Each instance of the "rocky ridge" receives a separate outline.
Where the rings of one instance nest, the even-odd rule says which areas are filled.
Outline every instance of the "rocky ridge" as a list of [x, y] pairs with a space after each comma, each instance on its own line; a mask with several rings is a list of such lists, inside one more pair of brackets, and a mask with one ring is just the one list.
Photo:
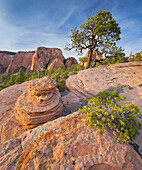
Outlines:
[[65, 59], [63, 55], [61, 50], [57, 48], [51, 48], [39, 47], [35, 50], [37, 51], [27, 51], [29, 52], [20, 51], [16, 53], [4, 51], [0, 51], [0, 72], [5, 72], [6, 70], [6, 73], [17, 72], [20, 67], [21, 67], [26, 70], [25, 71], [29, 72], [35, 70], [37, 71], [45, 69], [57, 69], [59, 66], [64, 65], [65, 67], [78, 64], [78, 63], [76, 59], [72, 57], [70, 57], [67, 59]]

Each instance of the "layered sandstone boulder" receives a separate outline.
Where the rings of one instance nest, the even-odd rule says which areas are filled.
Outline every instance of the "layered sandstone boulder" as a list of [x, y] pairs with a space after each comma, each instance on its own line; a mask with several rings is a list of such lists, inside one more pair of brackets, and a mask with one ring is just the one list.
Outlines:
[[25, 70], [30, 70], [30, 69], [32, 62], [32, 57], [34, 53], [35, 52], [24, 52], [20, 51], [14, 55], [12, 60], [9, 65], [6, 71], [6, 73], [15, 72], [21, 67], [25, 68]]
[[66, 169], [73, 170], [83, 170], [87, 169], [96, 170], [135, 170], [141, 170], [142, 165], [142, 161], [140, 157], [133, 147], [128, 144], [121, 143], [121, 144], [116, 143], [116, 136], [113, 136], [110, 132], [106, 131], [100, 135], [94, 127], [89, 127], [85, 121], [87, 120], [86, 114], [76, 113], [69, 115], [65, 117], [62, 117], [50, 122], [48, 122], [38, 127], [24, 133], [17, 138], [5, 142], [0, 144], [0, 169], [34, 169], [32, 170], [43, 169], [66, 170]]
[[15, 108], [14, 110], [16, 119], [18, 120], [20, 124], [25, 126], [29, 128], [32, 128], [37, 126], [46, 122], [54, 119], [61, 115], [62, 109], [63, 111], [63, 106], [61, 102], [61, 97], [59, 92], [55, 85], [49, 77], [44, 77], [46, 78], [39, 79], [35, 79], [29, 82], [28, 83], [28, 87], [27, 92], [23, 93], [17, 100], [16, 105], [15, 103]]

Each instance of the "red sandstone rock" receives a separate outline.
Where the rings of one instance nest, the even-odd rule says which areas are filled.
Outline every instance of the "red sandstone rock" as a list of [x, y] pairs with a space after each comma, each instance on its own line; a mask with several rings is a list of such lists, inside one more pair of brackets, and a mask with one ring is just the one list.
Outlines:
[[33, 56], [32, 61], [31, 70], [40, 70], [46, 68], [47, 68], [47, 66], [57, 58], [61, 60], [63, 62], [64, 62], [64, 58], [65, 59], [63, 55], [61, 50], [56, 48], [52, 48], [38, 47]]
[[14, 107], [18, 97], [24, 92], [26, 91], [27, 87], [27, 82], [24, 82], [26, 83], [14, 85], [4, 89], [0, 91], [0, 102], [1, 100], [0, 107], [0, 143], [18, 136], [23, 133], [27, 129], [23, 127], [20, 125], [19, 124], [15, 117], [13, 110]]
[[[17, 137], [28, 129], [37, 126], [46, 122], [54, 119], [60, 115], [62, 111], [63, 107], [60, 99], [60, 95], [58, 90], [50, 79], [48, 79], [48, 83], [44, 83], [45, 78], [44, 78], [37, 82], [38, 79], [33, 80], [29, 82], [26, 82], [22, 84], [12, 86], [0, 91], [0, 99], [1, 103], [0, 108], [0, 143], [11, 139], [15, 137]], [[16, 105], [18, 109], [18, 114], [17, 119], [16, 119], [14, 111], [14, 107], [16, 102], [17, 101]], [[27, 87], [30, 94], [31, 95], [27, 95]], [[33, 102], [30, 105], [29, 102]], [[29, 88], [27, 85], [28, 84], [29, 84]], [[29, 116], [27, 113], [29, 113], [30, 112]], [[22, 106], [21, 104], [22, 101]], [[26, 111], [26, 116], [25, 114]]]
[[66, 81], [66, 85], [69, 90], [74, 93], [81, 96], [87, 97], [96, 95], [97, 93], [105, 90], [109, 90], [120, 91], [122, 96], [123, 94], [128, 99], [123, 101], [123, 102], [136, 104], [139, 108], [142, 114], [142, 75], [141, 77], [142, 71], [142, 62], [134, 62], [132, 63], [122, 63], [109, 66], [103, 66], [103, 65], [96, 68], [89, 69], [81, 71], [76, 75], [71, 75]]
[[26, 132], [22, 134], [19, 138], [13, 139], [4, 143], [0, 144], [0, 169], [53, 169], [57, 170], [62, 169], [72, 169], [78, 170], [83, 169], [100, 170], [104, 170], [104, 168], [110, 170], [141, 170], [142, 165], [142, 161], [140, 157], [134, 150], [130, 145], [122, 143], [123, 144], [117, 144], [116, 139], [112, 134], [107, 131], [102, 134], [98, 134], [94, 127], [89, 127], [85, 121], [87, 115], [83, 114], [74, 113], [65, 117], [61, 117], [51, 122], [46, 123], [32, 130]]
[[57, 67], [61, 67], [59, 66], [64, 65], [63, 61], [58, 58], [55, 58], [55, 59], [51, 61], [47, 68], [47, 70], [55, 70], [59, 68]]
[[78, 64], [77, 60], [73, 57], [68, 57], [70, 58], [65, 59], [65, 66], [67, 67], [68, 66], [77, 65]]
[[32, 57], [34, 53], [35, 52], [18, 52], [17, 54], [13, 56], [13, 58], [8, 67], [6, 71], [6, 73], [8, 73], [16, 71], [18, 68], [23, 67], [28, 71], [29, 71], [32, 63]]
[[57, 48], [51, 48], [39, 47], [34, 51], [24, 52], [20, 51], [17, 53], [2, 51], [0, 51], [0, 72], [5, 72], [6, 69], [6, 73], [14, 72], [21, 67], [25, 68], [25, 69], [27, 72], [35, 70], [40, 71], [38, 70], [49, 69], [47, 70], [52, 69], [56, 70], [59, 66], [63, 65], [67, 67], [69, 64], [69, 66], [78, 64], [76, 59], [72, 57], [65, 59], [63, 55], [61, 50]]
[[15, 56], [15, 53], [6, 51], [0, 51], [0, 73], [6, 72], [5, 71], [9, 65], [13, 57], [14, 54]]
[[45, 122], [53, 120], [59, 116], [60, 116], [63, 109], [63, 106], [61, 102], [61, 96], [58, 89], [56, 87], [52, 81], [49, 77], [45, 77], [41, 79], [35, 79], [29, 82], [28, 83], [28, 92], [23, 93], [17, 100], [14, 110], [16, 119], [18, 120], [19, 124], [26, 126], [27, 128], [31, 128], [39, 126], [41, 124], [45, 123]]
[[66, 106], [70, 106], [74, 105], [78, 103], [80, 103], [80, 98], [73, 93], [71, 93], [69, 92], [68, 94], [62, 97], [63, 105]]

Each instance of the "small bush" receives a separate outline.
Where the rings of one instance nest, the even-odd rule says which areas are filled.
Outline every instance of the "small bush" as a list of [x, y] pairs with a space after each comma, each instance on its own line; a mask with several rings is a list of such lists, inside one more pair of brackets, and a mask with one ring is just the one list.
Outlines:
[[60, 92], [65, 91], [65, 87], [64, 83], [56, 83], [56, 87], [58, 88]]
[[126, 97], [121, 96], [117, 93], [115, 92], [111, 92], [105, 91], [97, 94], [94, 98], [90, 98], [88, 102], [88, 105], [84, 106], [83, 109], [79, 109], [79, 112], [82, 112], [87, 113], [87, 117], [88, 117], [87, 121], [90, 126], [94, 126], [98, 129], [98, 133], [102, 133], [105, 129], [111, 129], [113, 135], [117, 135], [117, 142], [123, 142], [128, 143], [133, 139], [131, 138], [135, 138], [138, 133], [139, 135], [138, 128], [139, 130], [142, 126], [139, 122], [135, 120], [136, 116], [140, 116], [139, 110], [137, 106], [130, 104], [122, 106], [118, 106], [116, 105], [116, 101], [124, 99]]

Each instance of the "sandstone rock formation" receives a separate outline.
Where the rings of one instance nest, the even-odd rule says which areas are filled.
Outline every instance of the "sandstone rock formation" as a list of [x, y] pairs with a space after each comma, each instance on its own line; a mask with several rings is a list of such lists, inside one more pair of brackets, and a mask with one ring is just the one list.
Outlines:
[[[64, 65], [65, 67], [78, 64], [77, 60], [75, 58], [71, 57], [67, 59], [65, 59], [63, 55], [61, 50], [57, 48], [51, 48], [39, 47], [34, 51], [25, 52], [19, 51], [18, 53], [6, 52], [0, 52], [0, 59], [1, 59], [1, 54], [3, 58], [1, 63], [1, 60], [0, 62], [0, 70], [3, 70], [7, 68], [6, 73], [15, 72], [21, 67], [22, 67], [28, 72], [35, 70], [37, 71], [45, 69], [52, 69], [56, 70], [59, 66]], [[13, 55], [13, 59], [12, 57], [10, 61], [8, 58], [9, 56], [7, 55]], [[5, 60], [6, 57], [8, 62], [9, 61], [7, 64]], [[4, 68], [2, 66], [4, 65]], [[4, 60], [4, 62], [2, 61]], [[6, 67], [5, 65], [6, 64]]]
[[[41, 47], [37, 48], [37, 49], [34, 54], [32, 60], [31, 70], [40, 70], [46, 68], [47, 68], [47, 66], [57, 58], [61, 60], [59, 61], [63, 61], [61, 62], [63, 63], [65, 59], [63, 55], [61, 50], [56, 48], [50, 48]], [[53, 67], [53, 69], [57, 69], [56, 68], [57, 68], [57, 64], [56, 62], [55, 68]], [[58, 67], [61, 65], [60, 62]]]
[[28, 129], [21, 125], [20, 125], [15, 117], [15, 115], [13, 109], [17, 100], [17, 99], [22, 93], [26, 91], [27, 87], [27, 82], [26, 82], [22, 84], [17, 84], [4, 89], [0, 91], [0, 102], [1, 100], [0, 107], [0, 143], [13, 138], [16, 137], [17, 137], [25, 131]]
[[13, 52], [4, 51], [0, 51], [0, 73], [1, 73], [5, 72], [11, 61], [13, 57], [13, 55], [17, 54]]
[[67, 67], [68, 66], [77, 65], [78, 64], [77, 60], [73, 57], [68, 57], [70, 58], [65, 59], [65, 66]]
[[59, 66], [64, 65], [62, 60], [58, 58], [55, 58], [55, 59], [51, 61], [47, 68], [47, 70], [55, 70], [59, 68], [57, 67], [61, 67]]
[[41, 169], [53, 169], [57, 170], [62, 169], [70, 169], [82, 170], [86, 169], [97, 170], [102, 170], [106, 169], [111, 170], [141, 170], [142, 165], [142, 161], [140, 157], [129, 144], [117, 144], [114, 136], [107, 131], [102, 134], [98, 134], [95, 128], [89, 127], [85, 121], [87, 116], [84, 114], [75, 113], [64, 117], [62, 117], [50, 122], [48, 122], [32, 130], [28, 131], [24, 133], [19, 137], [6, 142], [0, 144], [0, 169], [34, 169], [32, 170]]
[[[31, 126], [25, 126], [21, 125], [17, 119], [16, 120], [14, 109], [16, 101], [21, 99], [21, 96], [23, 96], [23, 94], [27, 93], [27, 87], [29, 90], [29, 87], [34, 90], [30, 85], [31, 82], [25, 82], [25, 83], [14, 85], [4, 89], [0, 91], [0, 102], [1, 100], [0, 109], [0, 143], [11, 139], [15, 137], [17, 137], [28, 129], [34, 126], [39, 126], [37, 125], [39, 124], [35, 125], [35, 124]], [[60, 101], [58, 105], [58, 101], [60, 97], [58, 98], [60, 95], [58, 91], [59, 90], [55, 88], [53, 91], [54, 92], [48, 95], [50, 96], [44, 95], [43, 91], [40, 90], [42, 89], [36, 90], [35, 89], [36, 93], [38, 90], [39, 92], [36, 96], [28, 95], [29, 97], [27, 101], [25, 102], [33, 101], [33, 107], [36, 103], [38, 105], [34, 107], [43, 111], [40, 115], [33, 109], [37, 115], [35, 117], [31, 114], [28, 118], [27, 123], [29, 123], [32, 117], [33, 118], [35, 119], [39, 116], [41, 116], [41, 122], [47, 122], [42, 118], [45, 116], [47, 121], [47, 117], [46, 112], [48, 111], [50, 118], [56, 117], [57, 115], [60, 111], [57, 110], [60, 110], [62, 107], [62, 105]], [[23, 118], [22, 122], [24, 122], [26, 116], [23, 116]], [[53, 111], [56, 109], [55, 113], [51, 114], [51, 111]], [[40, 119], [35, 122], [38, 123], [39, 123]], [[51, 95], [51, 97], [48, 101], [48, 96], [49, 98]], [[45, 93], [49, 93], [49, 91]], [[51, 82], [50, 86], [52, 84]], [[55, 87], [54, 84], [53, 87]], [[52, 107], [56, 106], [55, 107], [55, 108]], [[56, 107], [60, 106], [59, 107], [59, 108]], [[24, 123], [22, 124], [27, 124], [25, 123]], [[48, 102], [48, 106], [47, 104]], [[45, 107], [45, 111], [44, 109]]]
[[94, 68], [81, 71], [76, 75], [71, 75], [66, 81], [66, 85], [67, 87], [70, 91], [75, 93], [80, 96], [87, 97], [95, 95], [99, 92], [102, 91], [106, 90], [113, 91], [117, 91], [121, 93], [122, 95], [126, 95], [127, 99], [127, 103], [132, 103], [137, 105], [140, 109], [142, 112], [142, 75], [142, 62], [132, 62], [128, 63], [120, 63], [108, 66], [104, 65]]
[[[129, 63], [120, 63], [108, 66], [103, 65], [96, 68], [89, 69], [81, 71], [76, 75], [71, 75], [66, 81], [66, 85], [69, 90], [79, 96], [81, 96], [85, 98], [87, 97], [96, 95], [97, 93], [105, 90], [110, 91], [115, 91], [119, 92], [120, 95], [125, 96], [126, 96], [126, 99], [119, 102], [118, 104], [122, 105], [127, 104], [132, 104], [130, 103], [137, 105], [140, 110], [141, 115], [142, 113], [142, 62], [131, 62]], [[139, 136], [134, 140], [142, 149], [142, 129], [138, 131], [140, 132]], [[142, 124], [142, 119], [141, 122]]]
[[14, 72], [21, 67], [26, 68], [24, 69], [29, 71], [31, 66], [32, 61], [32, 57], [34, 53], [35, 52], [19, 52], [17, 53], [15, 54], [17, 55], [14, 55], [12, 60], [9, 65], [6, 71], [6, 73]]
[[54, 120], [56, 118], [61, 115], [62, 109], [63, 111], [63, 106], [61, 102], [61, 98], [60, 94], [58, 90], [52, 81], [49, 77], [45, 77], [41, 79], [35, 79], [31, 81], [28, 82], [28, 88], [27, 92], [23, 93], [17, 100], [16, 105], [15, 103], [15, 108], [14, 110], [16, 119], [19, 121], [19, 124], [23, 125], [29, 128], [32, 128], [44, 123], [48, 121]]

